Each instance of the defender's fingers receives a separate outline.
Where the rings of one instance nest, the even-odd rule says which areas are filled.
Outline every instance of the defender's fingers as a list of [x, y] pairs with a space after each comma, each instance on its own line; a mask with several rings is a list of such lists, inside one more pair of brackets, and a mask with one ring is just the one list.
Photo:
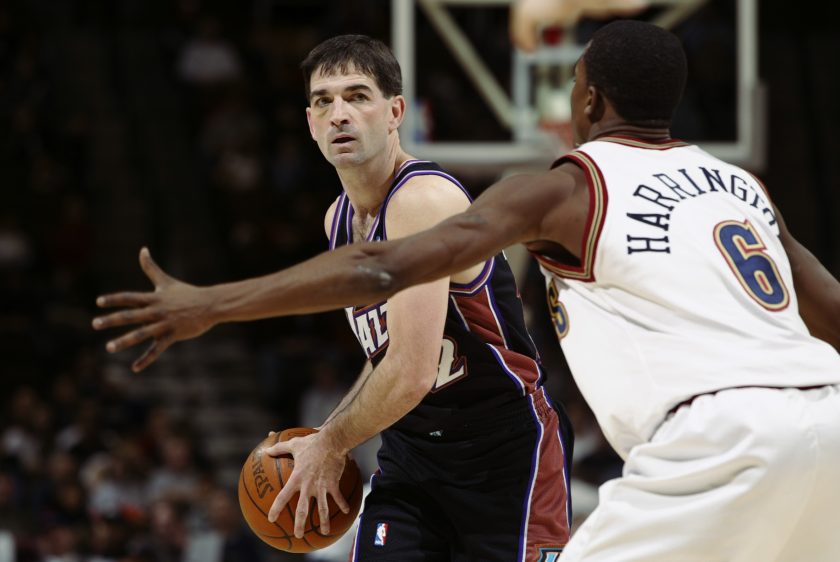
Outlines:
[[173, 279], [161, 269], [152, 258], [147, 246], [140, 249], [139, 260], [140, 265], [143, 271], [156, 287], [171, 281]]
[[94, 318], [92, 325], [94, 329], [98, 330], [134, 324], [144, 324], [161, 320], [162, 316], [160, 312], [148, 306], [143, 308], [137, 308], [129, 309]]
[[106, 348], [109, 353], [114, 353], [138, 344], [150, 338], [156, 337], [164, 333], [165, 327], [163, 323], [160, 322], [155, 324], [145, 325], [107, 343]]
[[327, 496], [327, 489], [323, 489], [319, 491], [317, 498], [317, 506], [321, 533], [325, 535], [329, 534], [330, 526], [329, 506]]
[[150, 292], [118, 292], [97, 297], [96, 302], [97, 306], [101, 308], [126, 307], [140, 307], [150, 304], [155, 301], [156, 297], [154, 293]]
[[161, 338], [155, 339], [153, 342], [144, 352], [132, 365], [133, 372], [138, 373], [155, 361], [167, 348], [171, 346], [174, 341], [170, 333]]

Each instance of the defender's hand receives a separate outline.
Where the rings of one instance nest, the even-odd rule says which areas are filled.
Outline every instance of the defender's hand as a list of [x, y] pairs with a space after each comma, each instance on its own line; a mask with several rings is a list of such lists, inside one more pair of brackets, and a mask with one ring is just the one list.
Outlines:
[[140, 252], [139, 260], [142, 269], [155, 287], [154, 292], [121, 292], [97, 297], [97, 305], [102, 308], [122, 308], [122, 310], [95, 318], [92, 323], [94, 329], [99, 330], [123, 326], [138, 325], [135, 329], [106, 343], [107, 352], [114, 353], [152, 339], [152, 343], [132, 365], [133, 372], [138, 372], [152, 363], [174, 342], [198, 337], [212, 327], [215, 323], [209, 312], [211, 301], [205, 290], [182, 282], [164, 273], [153, 260], [148, 250], [145, 246]]

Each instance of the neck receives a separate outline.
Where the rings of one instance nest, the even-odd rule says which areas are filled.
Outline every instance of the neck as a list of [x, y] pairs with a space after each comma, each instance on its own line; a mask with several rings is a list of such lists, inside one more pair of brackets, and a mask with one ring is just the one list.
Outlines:
[[398, 141], [388, 144], [387, 148], [362, 164], [356, 166], [337, 169], [338, 174], [343, 187], [349, 198], [357, 216], [375, 215], [378, 211], [385, 199], [398, 169], [406, 161], [412, 157], [404, 152]]
[[670, 139], [670, 131], [668, 127], [646, 127], [629, 124], [622, 120], [615, 119], [615, 120], [600, 121], [591, 125], [588, 141], [592, 141], [602, 137], [613, 136], [629, 136], [649, 140], [665, 140]]

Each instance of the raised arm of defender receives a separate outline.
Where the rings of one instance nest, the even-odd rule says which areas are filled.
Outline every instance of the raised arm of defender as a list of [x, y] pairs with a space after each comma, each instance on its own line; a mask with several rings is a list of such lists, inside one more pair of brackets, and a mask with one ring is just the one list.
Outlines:
[[580, 217], [586, 213], [586, 185], [576, 168], [565, 165], [543, 174], [511, 176], [491, 186], [466, 212], [454, 216], [431, 229], [400, 240], [346, 246], [271, 275], [207, 287], [187, 285], [166, 275], [154, 262], [146, 249], [140, 251], [140, 264], [155, 286], [154, 292], [124, 292], [98, 297], [97, 304], [104, 308], [118, 307], [123, 309], [94, 319], [93, 325], [96, 330], [141, 324], [136, 328], [108, 343], [107, 351], [116, 352], [152, 339], [152, 343], [131, 368], [136, 372], [148, 366], [172, 343], [196, 337], [221, 322], [243, 321], [324, 311], [358, 303], [381, 300], [406, 287], [444, 277], [483, 261], [514, 243], [550, 239], [564, 246], [573, 254], [578, 254], [583, 227]]

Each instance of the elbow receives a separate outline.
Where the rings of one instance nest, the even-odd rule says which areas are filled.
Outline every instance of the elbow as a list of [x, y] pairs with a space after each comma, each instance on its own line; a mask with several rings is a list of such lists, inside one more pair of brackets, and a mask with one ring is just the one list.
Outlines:
[[419, 363], [414, 363], [415, 367], [404, 371], [407, 374], [413, 372], [414, 376], [407, 376], [401, 377], [399, 391], [406, 403], [411, 403], [413, 408], [422, 401], [433, 387], [435, 383], [437, 375], [437, 369], [435, 365], [424, 365], [421, 367]]

